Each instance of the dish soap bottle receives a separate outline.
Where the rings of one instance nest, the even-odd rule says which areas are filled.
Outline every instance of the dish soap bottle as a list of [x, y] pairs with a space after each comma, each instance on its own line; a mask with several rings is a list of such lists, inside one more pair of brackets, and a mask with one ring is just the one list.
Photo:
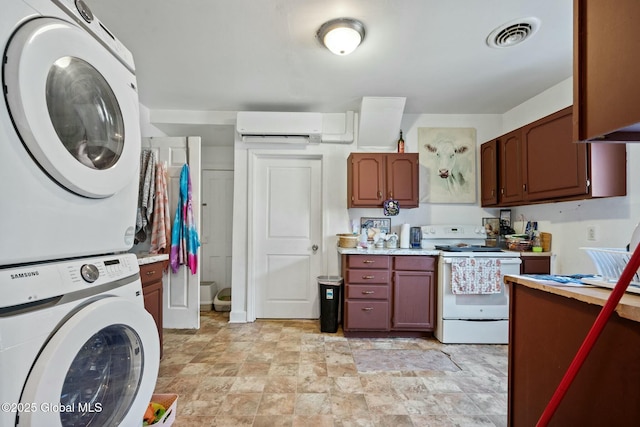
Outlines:
[[397, 143], [397, 152], [400, 153], [404, 153], [404, 149], [405, 143], [403, 137], [402, 130], [400, 130], [400, 135], [399, 139]]

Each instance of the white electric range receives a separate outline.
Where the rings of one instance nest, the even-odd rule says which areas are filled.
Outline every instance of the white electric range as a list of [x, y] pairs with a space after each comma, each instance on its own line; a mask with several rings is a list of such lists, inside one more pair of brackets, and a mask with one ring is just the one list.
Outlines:
[[[520, 252], [505, 251], [497, 247], [485, 247], [486, 232], [483, 226], [464, 224], [462, 225], [428, 225], [422, 227], [422, 248], [440, 250], [437, 281], [437, 317], [435, 335], [438, 340], [444, 343], [508, 344], [509, 295], [508, 289], [503, 280], [505, 275], [520, 274]], [[486, 280], [491, 275], [499, 274], [499, 284], [494, 284], [489, 293], [476, 283], [468, 283], [470, 289], [460, 291], [460, 281]]]

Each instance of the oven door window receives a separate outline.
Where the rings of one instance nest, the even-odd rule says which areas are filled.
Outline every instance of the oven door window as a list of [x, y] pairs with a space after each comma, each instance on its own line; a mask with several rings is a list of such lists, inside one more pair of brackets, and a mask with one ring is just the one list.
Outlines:
[[508, 298], [505, 292], [506, 285], [502, 285], [500, 293], [490, 294], [474, 295], [460, 294], [456, 295], [452, 294], [455, 299], [455, 304], [465, 306], [499, 306], [508, 304]]

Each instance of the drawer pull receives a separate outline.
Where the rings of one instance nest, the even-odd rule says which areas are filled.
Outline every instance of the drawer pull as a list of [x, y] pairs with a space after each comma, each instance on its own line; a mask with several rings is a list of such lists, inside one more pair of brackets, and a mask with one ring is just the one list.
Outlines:
[[362, 276], [362, 279], [375, 279], [375, 276], [371, 275], [366, 275], [368, 276]]
[[148, 276], [155, 274], [155, 270], [151, 270], [153, 271], [147, 271], [145, 274]]
[[368, 260], [364, 260], [363, 263], [366, 264], [371, 264], [375, 262], [374, 260], [366, 259]]
[[362, 291], [362, 294], [367, 295], [373, 294], [376, 292], [374, 291], [368, 290], [370, 291]]
[[366, 307], [362, 308], [362, 311], [371, 311], [374, 309], [371, 307]]

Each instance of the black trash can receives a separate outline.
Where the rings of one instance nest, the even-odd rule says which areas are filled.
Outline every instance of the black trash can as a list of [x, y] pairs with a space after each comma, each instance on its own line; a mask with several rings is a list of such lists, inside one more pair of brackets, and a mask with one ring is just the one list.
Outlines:
[[343, 279], [339, 276], [317, 276], [320, 293], [320, 326], [321, 332], [328, 332], [333, 333], [337, 332], [340, 320], [341, 302], [341, 298]]

